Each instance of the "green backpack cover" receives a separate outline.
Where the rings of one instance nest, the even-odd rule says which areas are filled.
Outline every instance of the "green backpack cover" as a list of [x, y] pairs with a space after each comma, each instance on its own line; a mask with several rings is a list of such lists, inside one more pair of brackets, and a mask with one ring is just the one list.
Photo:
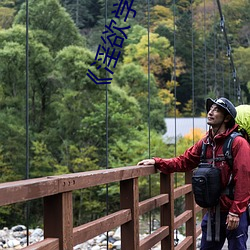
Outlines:
[[250, 105], [240, 105], [236, 107], [237, 114], [235, 120], [239, 127], [240, 133], [241, 131], [244, 136], [244, 131], [245, 131], [248, 137], [248, 141], [249, 141], [250, 135]]

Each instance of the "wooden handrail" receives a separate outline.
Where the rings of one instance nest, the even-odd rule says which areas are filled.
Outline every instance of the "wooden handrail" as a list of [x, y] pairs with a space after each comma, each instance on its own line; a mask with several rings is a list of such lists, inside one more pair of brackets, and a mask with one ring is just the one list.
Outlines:
[[97, 235], [101, 235], [100, 234], [111, 230], [132, 220], [131, 213], [130, 209], [124, 209], [119, 211], [103, 217], [94, 221], [85, 224], [77, 227], [73, 229], [74, 241], [74, 245], [76, 245], [86, 241], [93, 238]]
[[27, 180], [23, 180], [5, 183], [0, 183], [0, 206], [41, 198], [69, 191], [77, 190], [110, 183], [117, 182], [124, 180], [136, 178], [142, 176], [147, 176], [156, 173], [155, 167], [151, 166], [133, 166], [131, 167], [124, 167], [112, 169], [104, 170], [100, 170], [76, 173], [72, 174], [68, 174], [56, 176], [51, 176], [40, 178], [36, 178]]
[[[72, 250], [75, 245], [82, 243], [99, 235], [120, 226], [121, 228], [121, 239], [122, 249], [137, 250], [146, 250], [152, 247], [157, 243], [161, 241], [161, 250], [174, 249], [174, 230], [186, 223], [186, 238], [175, 249], [196, 249], [196, 239], [201, 230], [196, 225], [196, 214], [202, 210], [195, 203], [193, 197], [191, 183], [191, 173], [186, 174], [186, 184], [175, 189], [174, 188], [173, 174], [167, 175], [160, 173], [160, 194], [143, 201], [139, 202], [139, 185], [138, 178], [142, 176], [149, 176], [157, 173], [156, 169], [152, 166], [130, 166], [119, 168], [93, 171], [31, 179], [0, 184], [0, 206], [22, 202], [40, 198], [44, 199], [44, 240], [22, 249], [28, 250], [31, 249], [43, 250]], [[72, 191], [111, 183], [120, 182], [120, 210], [98, 219], [73, 228], [73, 212]], [[139, 240], [139, 216], [151, 211], [159, 206], [161, 217], [160, 228], [143, 239]], [[185, 212], [174, 218], [174, 200], [181, 196], [185, 196]]]

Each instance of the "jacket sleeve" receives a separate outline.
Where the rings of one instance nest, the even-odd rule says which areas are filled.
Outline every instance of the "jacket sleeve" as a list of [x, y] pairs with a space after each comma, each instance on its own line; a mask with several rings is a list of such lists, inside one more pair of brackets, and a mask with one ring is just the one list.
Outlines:
[[168, 159], [166, 159], [154, 157], [155, 163], [156, 168], [158, 169], [162, 172], [166, 174], [167, 174], [175, 172], [184, 172], [189, 171], [197, 167], [200, 161], [201, 150], [202, 144], [202, 139], [188, 149], [181, 155], [177, 157]]
[[233, 160], [234, 158], [233, 165], [233, 176], [235, 185], [234, 190], [234, 200], [229, 211], [235, 213], [240, 215], [241, 214], [245, 211], [250, 200], [250, 146], [248, 142], [243, 138], [239, 136], [238, 135], [233, 142], [232, 148]]

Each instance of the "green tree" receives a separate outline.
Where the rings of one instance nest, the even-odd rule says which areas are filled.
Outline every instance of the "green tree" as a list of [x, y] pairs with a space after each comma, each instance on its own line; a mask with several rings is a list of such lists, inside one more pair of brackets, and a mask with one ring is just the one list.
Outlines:
[[[62, 6], [60, 5], [58, 0], [42, 0], [38, 2], [34, 0], [30, 0], [29, 3], [29, 21], [30, 19], [29, 29], [35, 31], [36, 39], [47, 47], [53, 52], [58, 51], [62, 49], [66, 46], [73, 45], [83, 45], [84, 41], [73, 21], [70, 16]], [[26, 25], [26, 7], [24, 3], [15, 18], [14, 25], [19, 24]]]
[[33, 152], [33, 156], [30, 162], [30, 176], [31, 178], [38, 177], [42, 177], [56, 174], [54, 168], [56, 164], [56, 161], [48, 150], [44, 142], [33, 141], [32, 144], [31, 151]]
[[[50, 102], [50, 97], [54, 90], [50, 77], [51, 72], [53, 68], [52, 65], [52, 57], [48, 48], [36, 40], [32, 31], [30, 31], [29, 48], [29, 80], [31, 91], [30, 90], [31, 106], [31, 124], [36, 130], [41, 131], [46, 121], [45, 113]], [[0, 34], [0, 40], [2, 40], [5, 45], [2, 51], [8, 51], [16, 58], [10, 61], [6, 55], [3, 55], [2, 62], [4, 64], [2, 68], [4, 77], [3, 81], [6, 86], [13, 86], [11, 92], [14, 93], [23, 93], [24, 97], [25, 90], [24, 86], [25, 78], [25, 31], [26, 33], [24, 26], [17, 25], [7, 31], [3, 31]], [[14, 55], [14, 50], [19, 51], [18, 55]], [[12, 43], [13, 49], [9, 49]], [[10, 63], [5, 63], [7, 59]], [[12, 74], [8, 74], [7, 72], [12, 72]]]
[[[24, 104], [26, 75], [25, 70], [26, 65], [25, 60], [25, 27], [17, 25], [12, 28], [1, 32], [0, 33], [0, 41], [2, 41], [2, 49], [0, 50], [1, 64], [1, 78], [4, 88], [4, 95], [11, 98], [8, 104], [5, 102], [8, 106], [12, 105], [16, 108], [15, 111], [20, 112], [25, 116], [25, 106]], [[41, 131], [48, 120], [46, 120], [45, 114], [51, 101], [50, 99], [51, 95], [55, 89], [51, 83], [50, 76], [52, 69], [52, 58], [49, 49], [35, 39], [32, 31], [30, 31], [29, 52], [30, 52], [29, 63], [29, 78], [31, 106], [31, 118], [30, 123], [35, 131]]]
[[101, 17], [101, 5], [100, 1], [95, 1], [87, 0], [83, 1], [69, 0], [61, 0], [62, 5], [65, 7], [70, 14], [76, 25], [79, 29], [87, 29], [91, 28], [96, 25], [97, 25]]
[[23, 64], [25, 57], [23, 46], [15, 42], [5, 43], [7, 42], [1, 44], [0, 51], [0, 73], [1, 93], [0, 104], [1, 110], [0, 114], [1, 118], [0, 127], [0, 139], [2, 143], [3, 151], [5, 160], [4, 161], [7, 166], [16, 174], [12, 175], [7, 171], [6, 172], [5, 180], [23, 179], [25, 175], [25, 130], [25, 114], [24, 110], [25, 98], [24, 100], [25, 93], [22, 86], [24, 81], [24, 66]]
[[[236, 67], [238, 70], [237, 72], [240, 77], [240, 80], [238, 77], [238, 81], [240, 81], [242, 89], [244, 90], [245, 97], [244, 98], [244, 103], [248, 103], [250, 101], [250, 97], [249, 96], [250, 90], [249, 86], [250, 82], [249, 61], [248, 59], [250, 55], [250, 48], [238, 47], [240, 48], [235, 49], [234, 55]], [[239, 82], [236, 83], [239, 84]]]
[[[150, 112], [151, 126], [158, 131], [162, 131], [164, 128], [164, 106], [161, 100], [158, 95], [158, 90], [156, 86], [156, 82], [155, 77], [151, 74], [149, 80], [147, 74], [145, 74], [141, 66], [133, 63], [128, 63], [121, 66], [119, 72], [115, 73], [114, 79], [118, 85], [127, 91], [129, 95], [135, 97], [139, 104], [143, 118], [143, 122], [146, 123], [148, 122], [149, 109], [148, 105], [149, 97], [150, 99]], [[150, 84], [150, 97], [148, 92], [148, 79]]]
[[125, 65], [127, 63], [136, 62], [144, 68], [146, 73], [148, 68], [148, 63], [150, 63], [150, 69], [153, 74], [158, 78], [158, 82], [161, 74], [166, 71], [171, 72], [173, 67], [173, 62], [172, 57], [173, 53], [173, 49], [170, 45], [169, 41], [165, 38], [158, 35], [158, 34], [152, 33], [150, 35], [150, 62], [148, 62], [148, 35], [143, 35], [138, 44], [132, 44], [128, 45], [125, 49], [125, 54], [124, 61]]
[[11, 113], [11, 109], [13, 112], [13, 108], [3, 109], [5, 111], [0, 113], [1, 122], [0, 120], [0, 133], [1, 149], [1, 153], [3, 156], [3, 163], [2, 161], [3, 166], [1, 169], [1, 182], [11, 181], [23, 179], [25, 178], [25, 132], [24, 123], [22, 119], [15, 114]]

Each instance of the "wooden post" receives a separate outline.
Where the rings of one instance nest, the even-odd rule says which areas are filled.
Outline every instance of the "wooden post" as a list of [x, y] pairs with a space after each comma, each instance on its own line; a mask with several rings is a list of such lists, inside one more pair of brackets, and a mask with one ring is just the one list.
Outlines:
[[[192, 210], [192, 217], [186, 223], [186, 236], [191, 236], [193, 237], [193, 241], [192, 245], [187, 249], [190, 250], [196, 250], [196, 208], [195, 210], [196, 205], [193, 194], [193, 192], [192, 192], [185, 195], [185, 210]], [[191, 184], [191, 182], [192, 172], [186, 172], [185, 175], [185, 183], [187, 184]]]
[[44, 238], [59, 238], [59, 242], [60, 250], [73, 250], [73, 222], [72, 199], [72, 192], [64, 192], [66, 193], [55, 194], [57, 195], [49, 196], [44, 198]]
[[120, 182], [120, 203], [121, 209], [131, 209], [131, 212], [132, 220], [122, 225], [121, 226], [121, 249], [138, 250], [139, 250], [139, 197], [138, 178], [134, 178], [134, 179], [125, 180]]
[[169, 234], [166, 238], [161, 241], [161, 249], [164, 250], [173, 250], [174, 248], [174, 181], [173, 174], [166, 175], [162, 173], [160, 175], [160, 193], [163, 194], [169, 194], [169, 203], [166, 204], [162, 206], [160, 211], [161, 215], [161, 226], [168, 226], [169, 228]]

